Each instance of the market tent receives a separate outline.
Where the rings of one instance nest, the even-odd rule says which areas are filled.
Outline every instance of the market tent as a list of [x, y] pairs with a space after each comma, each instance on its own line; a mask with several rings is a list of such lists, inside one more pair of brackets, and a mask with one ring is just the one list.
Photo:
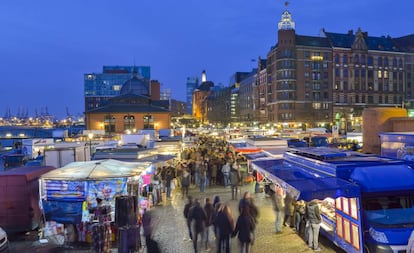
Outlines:
[[314, 199], [323, 199], [327, 197], [331, 197], [336, 198], [341, 196], [348, 197], [352, 197], [359, 196], [359, 189], [357, 186], [346, 181], [335, 177], [310, 172], [304, 168], [298, 166], [294, 164], [287, 162], [283, 159], [272, 159], [270, 160], [262, 160], [252, 161], [253, 169], [258, 171], [269, 180], [273, 183], [278, 184], [284, 188], [289, 193], [297, 198], [307, 201]]
[[141, 162], [125, 162], [112, 159], [91, 161], [79, 162], [73, 162], [62, 167], [49, 172], [41, 176], [41, 193], [43, 209], [48, 220], [52, 220], [64, 224], [78, 224], [89, 219], [89, 214], [84, 207], [85, 200], [89, 205], [96, 206], [96, 198], [98, 197], [104, 200], [107, 205], [111, 206], [111, 219], [115, 217], [113, 214], [115, 210], [115, 200], [116, 196], [126, 195], [128, 190], [128, 182], [139, 182], [142, 176], [152, 166], [150, 162], [145, 163]]
[[65, 166], [49, 172], [45, 174], [41, 177], [42, 179], [65, 180], [94, 180], [98, 179], [119, 178], [137, 176], [141, 175], [144, 171], [152, 165], [148, 162], [125, 162], [113, 159], [105, 159], [107, 160], [102, 160], [79, 162], [73, 162], [66, 165]]

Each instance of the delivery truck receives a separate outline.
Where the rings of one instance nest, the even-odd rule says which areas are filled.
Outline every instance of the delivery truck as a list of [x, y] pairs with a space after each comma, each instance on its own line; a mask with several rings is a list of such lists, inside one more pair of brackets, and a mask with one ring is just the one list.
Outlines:
[[414, 187], [414, 162], [407, 161], [330, 148], [308, 148], [291, 149], [283, 154], [283, 158], [277, 159], [252, 161], [253, 168], [272, 183], [280, 186], [295, 199], [309, 201], [318, 199], [322, 218], [320, 233], [347, 252], [387, 253], [413, 252], [411, 248], [414, 237]]
[[26, 166], [24, 167], [19, 167], [0, 172], [0, 227], [1, 227], [8, 232], [15, 232], [30, 231], [37, 228], [42, 225], [44, 219], [39, 203], [39, 180], [40, 176], [56, 168], [49, 166]]

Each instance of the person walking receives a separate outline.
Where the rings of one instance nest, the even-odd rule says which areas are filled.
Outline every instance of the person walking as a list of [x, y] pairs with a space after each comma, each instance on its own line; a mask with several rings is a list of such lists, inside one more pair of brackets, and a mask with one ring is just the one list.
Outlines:
[[199, 169], [199, 176], [200, 188], [200, 192], [204, 192], [206, 191], [207, 179], [207, 170], [206, 165], [204, 162], [200, 164]]
[[230, 166], [230, 162], [228, 160], [223, 166], [221, 170], [223, 175], [224, 186], [226, 187], [230, 185], [230, 170], [231, 170]]
[[320, 213], [318, 202], [315, 200], [311, 200], [308, 204], [306, 208], [306, 213], [307, 219], [309, 223], [308, 232], [308, 244], [309, 248], [311, 248], [315, 251], [320, 251], [318, 239], [319, 241], [319, 234], [320, 226], [322, 219]]
[[166, 195], [167, 200], [168, 199], [171, 199], [172, 182], [174, 178], [173, 175], [172, 171], [169, 169], [168, 169], [165, 176]]
[[193, 237], [191, 225], [191, 221], [189, 216], [190, 214], [190, 212], [194, 204], [192, 196], [187, 196], [188, 202], [185, 204], [183, 213], [186, 220], [186, 222], [189, 234], [189, 239], [190, 241], [193, 240]]
[[239, 214], [241, 214], [243, 209], [246, 208], [250, 209], [249, 210], [249, 213], [252, 217], [254, 219], [255, 223], [257, 223], [258, 213], [258, 209], [256, 205], [255, 205], [251, 196], [250, 192], [246, 191], [243, 196], [244, 197], [240, 199], [238, 207], [239, 211]]
[[273, 208], [275, 212], [275, 233], [281, 233], [283, 232], [282, 227], [284, 216], [284, 203], [285, 193], [284, 191], [279, 185], [275, 185], [275, 191], [272, 190], [270, 195], [272, 200]]
[[205, 249], [206, 251], [210, 251], [209, 244], [209, 231], [213, 224], [215, 217], [215, 210], [213, 205], [209, 197], [208, 196], [205, 200], [204, 210], [206, 214], [207, 218], [206, 224], [205, 227]]
[[230, 209], [229, 206], [221, 204], [216, 218], [215, 220], [215, 224], [217, 228], [217, 235], [219, 239], [218, 242], [217, 249], [217, 253], [221, 253], [222, 251], [226, 253], [230, 253], [230, 237], [232, 234], [234, 230], [234, 219]]
[[239, 190], [240, 178], [239, 172], [237, 169], [233, 167], [230, 172], [230, 179], [232, 195], [232, 200], [233, 200], [237, 199], [238, 191]]
[[190, 173], [186, 170], [188, 169], [183, 169], [183, 170], [181, 178], [181, 183], [182, 197], [183, 199], [188, 196], [188, 192], [191, 180], [190, 175]]
[[294, 228], [294, 221], [295, 203], [296, 202], [295, 200], [290, 194], [286, 194], [285, 203], [285, 212], [283, 224], [284, 226], [288, 226], [292, 228]]
[[217, 158], [214, 158], [211, 163], [211, 173], [210, 177], [211, 177], [210, 185], [216, 185], [217, 171], [218, 163]]
[[232, 235], [233, 237], [237, 235], [238, 235], [239, 242], [240, 248], [240, 253], [248, 253], [250, 252], [250, 248], [254, 241], [254, 234], [255, 226], [256, 224], [252, 215], [250, 212], [250, 207], [246, 205], [247, 206], [243, 206], [240, 214], [237, 220], [236, 226], [234, 231]]
[[205, 225], [207, 221], [207, 217], [205, 212], [203, 208], [201, 207], [200, 200], [196, 199], [193, 206], [191, 212], [190, 210], [189, 217], [190, 223], [192, 223], [193, 233], [193, 242], [194, 252], [197, 253], [198, 251], [198, 236], [201, 235], [201, 239], [203, 239], [204, 235], [203, 234], [205, 229]]

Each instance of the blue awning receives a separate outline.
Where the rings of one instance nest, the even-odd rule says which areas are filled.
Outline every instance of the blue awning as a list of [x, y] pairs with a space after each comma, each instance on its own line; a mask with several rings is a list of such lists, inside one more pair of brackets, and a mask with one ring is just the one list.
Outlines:
[[273, 183], [281, 185], [287, 192], [298, 199], [302, 199], [306, 201], [309, 201], [313, 199], [323, 199], [327, 197], [337, 198], [342, 196], [350, 198], [360, 196], [359, 187], [342, 179], [325, 175], [315, 173], [303, 168], [285, 161], [282, 159], [274, 159], [270, 160], [265, 160], [253, 161], [252, 165], [254, 169], [258, 171], [269, 180]]

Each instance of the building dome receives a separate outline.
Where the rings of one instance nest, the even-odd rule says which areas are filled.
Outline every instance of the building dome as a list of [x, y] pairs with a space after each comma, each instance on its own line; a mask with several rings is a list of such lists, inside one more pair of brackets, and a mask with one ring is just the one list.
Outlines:
[[135, 76], [134, 77], [124, 83], [120, 91], [120, 95], [124, 95], [129, 94], [139, 95], [150, 96], [149, 87], [149, 85], [142, 80]]

